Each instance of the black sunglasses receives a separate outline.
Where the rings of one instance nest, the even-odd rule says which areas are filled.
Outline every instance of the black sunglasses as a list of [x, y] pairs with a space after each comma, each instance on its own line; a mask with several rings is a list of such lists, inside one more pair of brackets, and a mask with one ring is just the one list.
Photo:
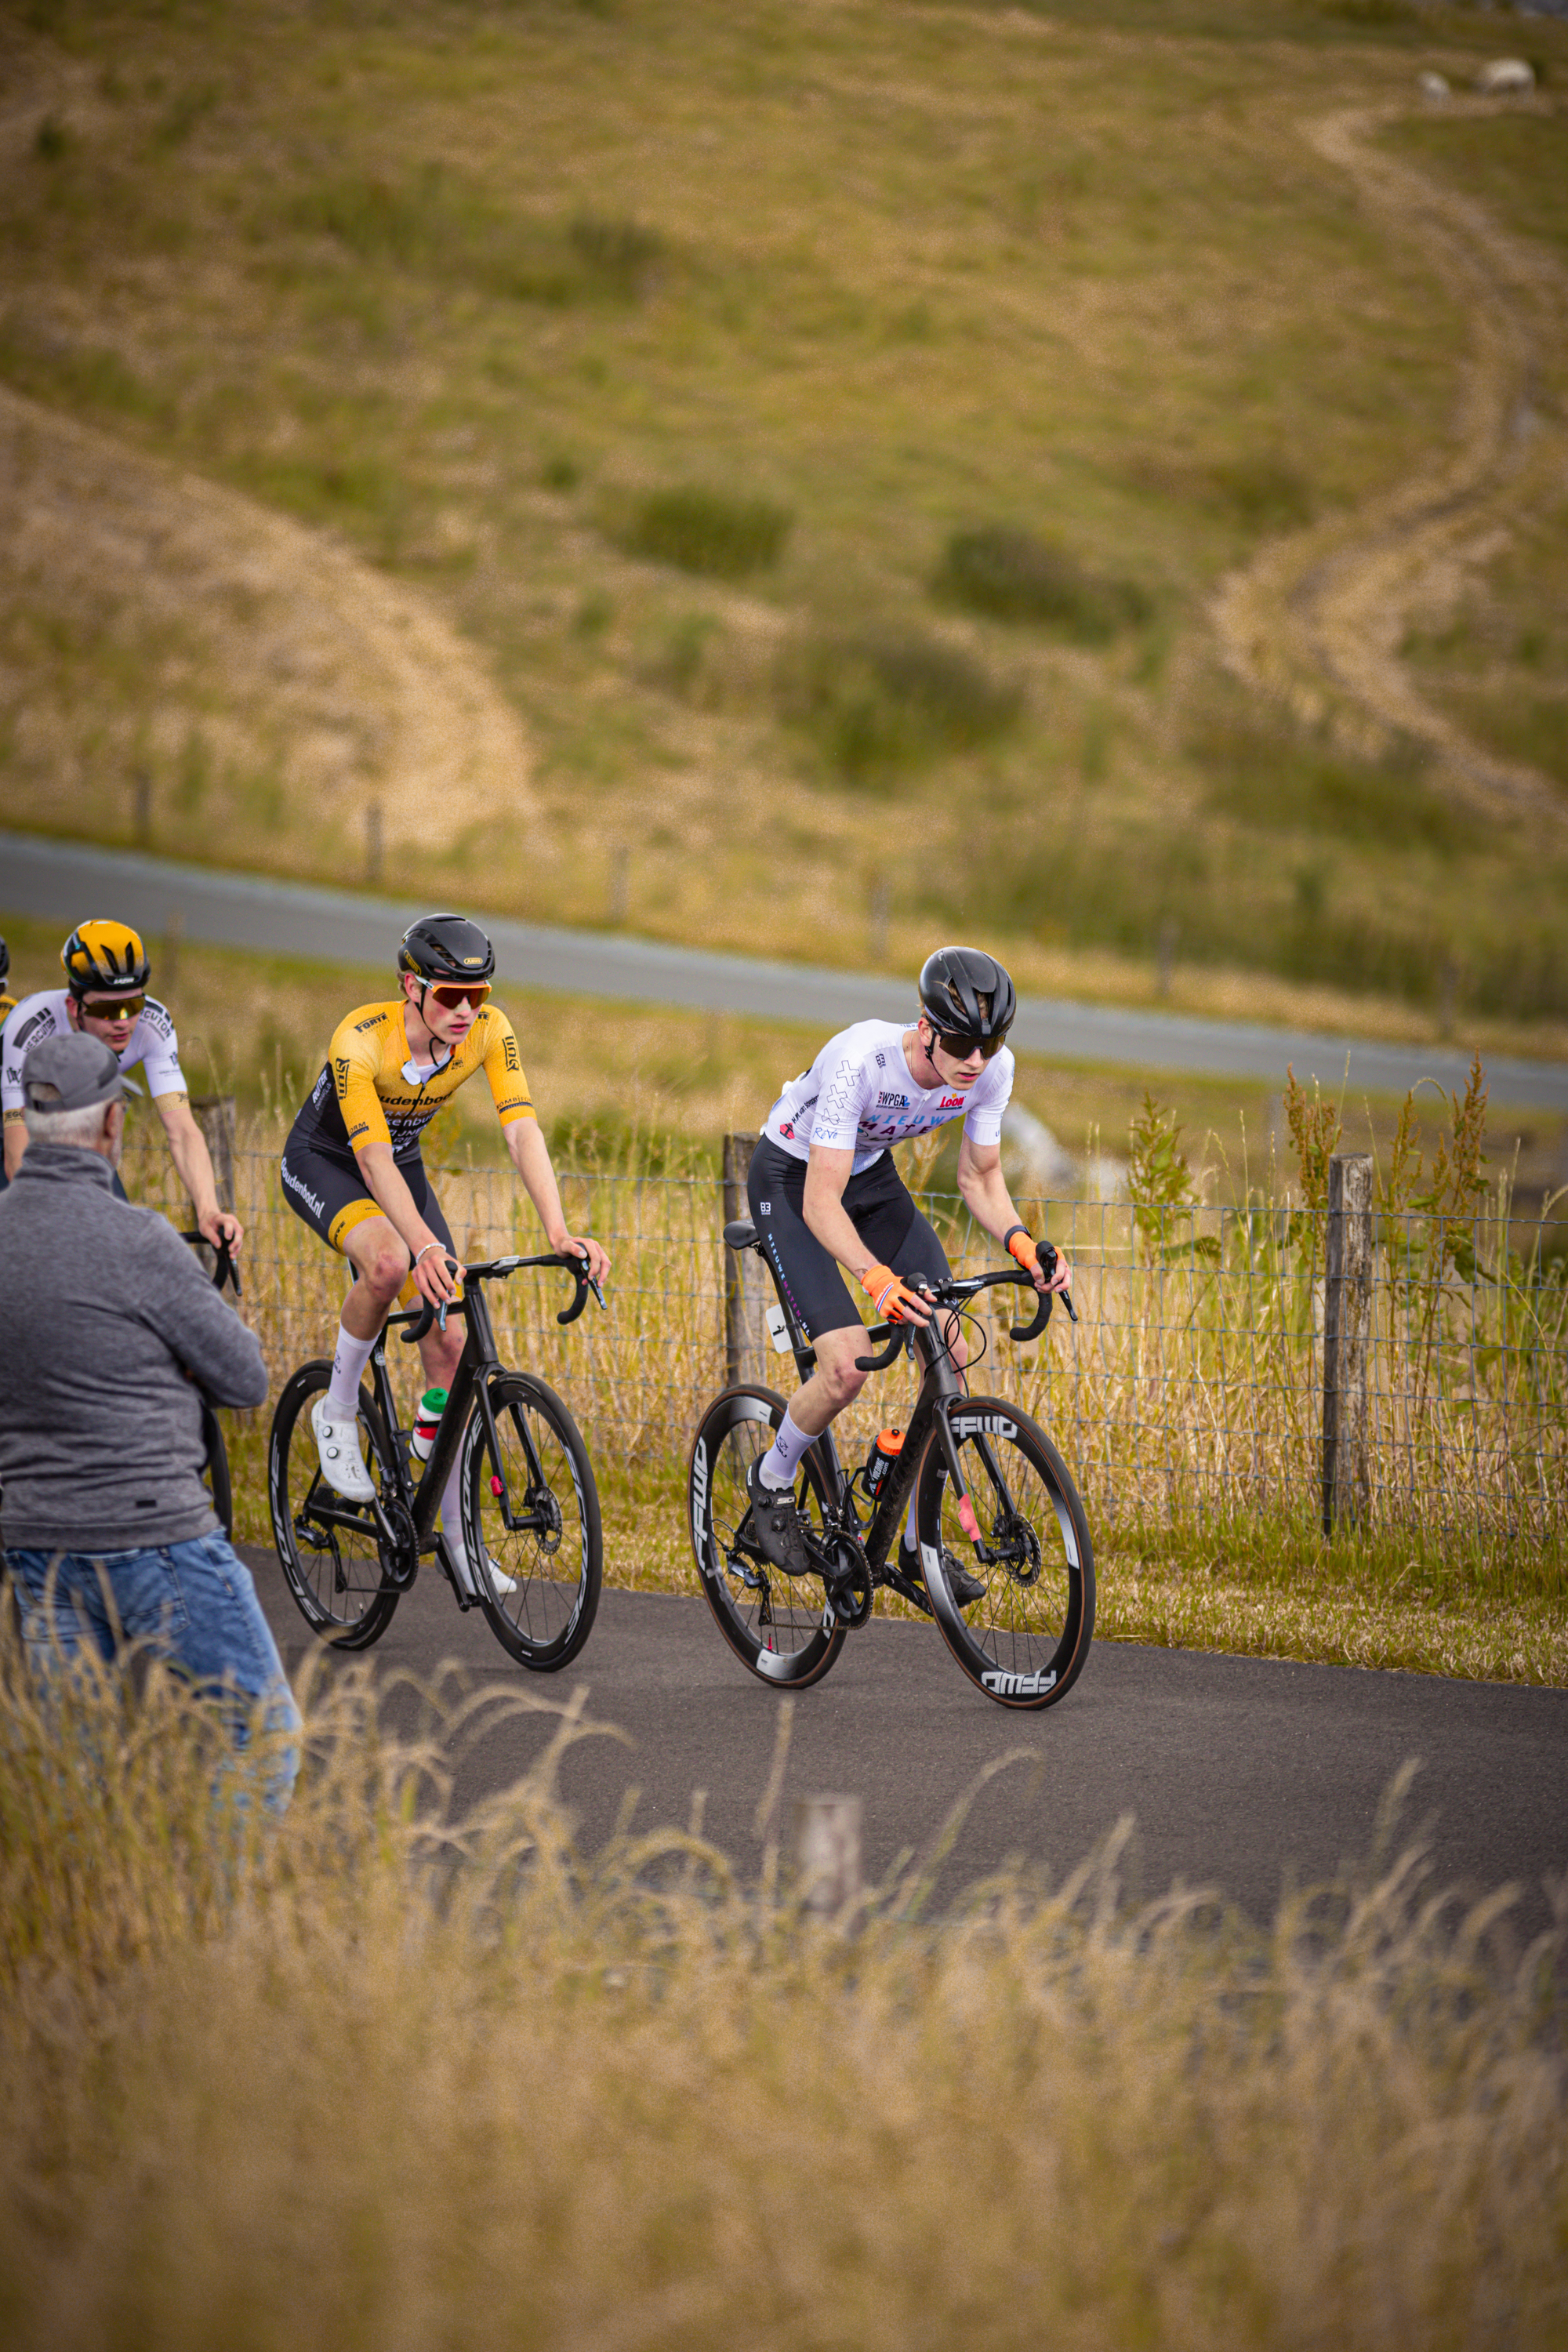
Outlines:
[[1005, 1042], [1005, 1033], [983, 1039], [954, 1036], [932, 1030], [933, 1040], [953, 1059], [965, 1060], [977, 1049], [984, 1061], [989, 1062], [1002, 1048]]

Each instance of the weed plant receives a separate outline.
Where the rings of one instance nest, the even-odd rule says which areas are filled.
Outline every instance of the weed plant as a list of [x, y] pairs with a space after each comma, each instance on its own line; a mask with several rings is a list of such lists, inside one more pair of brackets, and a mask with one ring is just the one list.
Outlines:
[[[198, 1701], [156, 1673], [135, 1700], [107, 1673], [82, 1687], [67, 1725], [39, 1706], [6, 1623], [0, 1633], [0, 2277], [16, 2352], [125, 2344], [336, 2342], [718, 2347], [939, 2344], [1225, 2347], [1556, 2346], [1566, 2320], [1563, 1915], [1528, 1946], [1510, 1937], [1508, 1894], [1469, 1904], [1437, 1888], [1419, 1846], [1397, 1850], [1398, 1782], [1366, 1862], [1288, 1900], [1261, 1933], [1200, 1889], [1133, 1906], [1121, 1878], [1131, 1824], [1045, 1872], [1002, 1871], [928, 1918], [934, 1867], [961, 1837], [963, 1809], [837, 1923], [816, 1920], [781, 1856], [789, 1701], [752, 1858], [727, 1857], [690, 1827], [619, 1832], [595, 1853], [579, 1846], [557, 1788], [562, 1756], [608, 1727], [526, 1690], [466, 1695], [449, 1676], [426, 1696], [421, 1731], [395, 1736], [364, 1666], [318, 1675], [305, 1691], [308, 1765], [280, 1828], [213, 1811], [210, 1726]], [[452, 1801], [456, 1765], [500, 1712], [540, 1715], [540, 1755], [525, 1780], [469, 1811]], [[963, 2216], [933, 2223], [932, 2181], [963, 2184]]]

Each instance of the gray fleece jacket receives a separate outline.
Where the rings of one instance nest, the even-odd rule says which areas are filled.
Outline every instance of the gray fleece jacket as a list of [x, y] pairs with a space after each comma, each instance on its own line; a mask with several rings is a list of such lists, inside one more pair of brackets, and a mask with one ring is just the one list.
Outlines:
[[258, 1406], [267, 1395], [267, 1374], [258, 1340], [214, 1288], [193, 1254], [162, 1216], [114, 1198], [109, 1162], [90, 1150], [33, 1141], [0, 1203], [0, 1527], [5, 1547], [93, 1553], [163, 1546], [213, 1532], [216, 1522], [199, 1475], [203, 1460], [201, 1391], [223, 1406]]

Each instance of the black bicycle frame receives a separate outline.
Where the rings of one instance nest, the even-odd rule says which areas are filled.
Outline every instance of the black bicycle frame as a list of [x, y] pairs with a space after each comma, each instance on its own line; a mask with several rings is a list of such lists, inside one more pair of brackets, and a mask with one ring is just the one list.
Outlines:
[[[921, 1383], [901, 1446], [866, 1527], [861, 1525], [851, 1478], [846, 1475], [829, 1424], [810, 1447], [827, 1491], [833, 1525], [825, 1533], [852, 1535], [859, 1545], [874, 1583], [890, 1586], [923, 1609], [930, 1607], [923, 1590], [887, 1563], [898, 1542], [928, 1435], [934, 1424], [964, 1528], [983, 1561], [989, 1562], [989, 1549], [980, 1538], [958, 1449], [949, 1421], [949, 1406], [968, 1394], [966, 1376], [959, 1371], [936, 1328], [939, 1319], [956, 1315], [958, 1304], [989, 1286], [1028, 1282], [1023, 1272], [983, 1276], [939, 1287], [931, 1295], [934, 1311], [931, 1325], [871, 1326], [868, 1340], [892, 1335], [883, 1353], [856, 1360], [858, 1370], [888, 1370], [908, 1343], [923, 1368]], [[803, 1385], [816, 1367], [816, 1350], [802, 1334], [787, 1298], [779, 1301]], [[1015, 1509], [1002, 1469], [984, 1433], [976, 1434], [981, 1458], [1005, 1512]], [[1032, 1325], [1013, 1327], [1015, 1340], [1037, 1337], [1049, 1319], [1052, 1299], [1045, 1293]]]
[[[376, 1403], [391, 1444], [397, 1499], [406, 1512], [415, 1534], [416, 1559], [433, 1553], [440, 1561], [464, 1610], [472, 1604], [454, 1570], [435, 1516], [466, 1432], [470, 1404], [477, 1399], [490, 1461], [492, 1486], [509, 1533], [542, 1528], [548, 1523], [537, 1509], [513, 1509], [489, 1391], [490, 1379], [503, 1370], [482, 1284], [527, 1267], [561, 1266], [574, 1274], [577, 1287], [573, 1304], [557, 1314], [557, 1323], [569, 1324], [583, 1311], [590, 1287], [604, 1301], [579, 1259], [551, 1254], [494, 1260], [466, 1268], [462, 1295], [438, 1312], [427, 1303], [389, 1315], [373, 1350], [371, 1364]], [[401, 1325], [403, 1344], [415, 1345], [438, 1319], [443, 1328], [448, 1315], [461, 1315], [468, 1326], [466, 1343], [455, 1372], [432, 1449], [416, 1481], [410, 1467], [411, 1433], [401, 1426], [385, 1353], [387, 1332]], [[334, 1502], [311, 1504], [311, 1516], [321, 1523], [364, 1530], [363, 1514]], [[525, 1418], [514, 1423], [527, 1459], [529, 1496], [545, 1487], [544, 1472]], [[400, 1541], [378, 1497], [369, 1506], [382, 1543], [395, 1553]]]

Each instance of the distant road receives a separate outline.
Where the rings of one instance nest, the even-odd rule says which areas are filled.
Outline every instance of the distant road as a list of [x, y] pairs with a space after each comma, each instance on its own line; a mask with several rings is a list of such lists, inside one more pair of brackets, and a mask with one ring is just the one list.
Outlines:
[[[0, 909], [72, 924], [92, 914], [113, 914], [156, 937], [177, 913], [189, 940], [391, 971], [396, 940], [427, 905], [217, 871], [146, 856], [0, 830]], [[516, 922], [471, 908], [494, 940], [500, 976], [520, 985], [569, 995], [731, 1012], [832, 1031], [858, 1018], [906, 1018], [913, 1009], [910, 985], [887, 978], [675, 947], [628, 937]], [[1050, 1061], [1226, 1076], [1281, 1086], [1289, 1064], [1300, 1078], [1338, 1087], [1348, 1068], [1352, 1091], [1399, 1096], [1425, 1078], [1462, 1090], [1469, 1057], [1453, 1049], [1403, 1046], [1298, 1031], [1041, 998], [1021, 999], [1013, 1044]], [[1486, 1064], [1494, 1106], [1568, 1111], [1568, 1064], [1498, 1058]]]

